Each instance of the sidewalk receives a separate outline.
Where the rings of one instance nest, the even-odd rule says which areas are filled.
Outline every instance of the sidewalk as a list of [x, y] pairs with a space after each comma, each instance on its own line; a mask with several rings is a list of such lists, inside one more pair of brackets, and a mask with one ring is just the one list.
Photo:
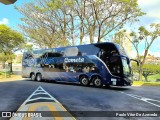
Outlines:
[[9, 78], [0, 78], [0, 82], [4, 82], [13, 81], [25, 80], [25, 78], [22, 78], [21, 75], [11, 75], [11, 77]]

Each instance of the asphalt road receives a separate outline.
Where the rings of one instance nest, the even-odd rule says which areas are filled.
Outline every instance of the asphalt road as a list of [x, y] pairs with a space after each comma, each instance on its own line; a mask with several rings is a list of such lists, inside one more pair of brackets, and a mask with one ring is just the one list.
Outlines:
[[[160, 113], [160, 87], [151, 87], [147, 86], [143, 87], [120, 87], [104, 88], [84, 87], [77, 84], [62, 83], [40, 82], [36, 82], [28, 80], [23, 80], [23, 81], [1, 82], [0, 83], [0, 111], [17, 111], [17, 110], [21, 105], [33, 92], [36, 89], [40, 86], [43, 88], [50, 94], [54, 97], [69, 111], [159, 111]], [[79, 120], [95, 120], [99, 119], [100, 120], [102, 119], [107, 120], [105, 119], [112, 120], [129, 120], [159, 120], [160, 118], [156, 117], [111, 117], [98, 117], [100, 118], [94, 117], [81, 117], [84, 115], [77, 117], [75, 117]]]

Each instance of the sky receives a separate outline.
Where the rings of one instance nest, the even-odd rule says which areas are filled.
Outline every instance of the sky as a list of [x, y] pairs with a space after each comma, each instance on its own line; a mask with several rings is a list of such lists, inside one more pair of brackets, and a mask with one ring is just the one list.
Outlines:
[[[160, 6], [160, 0], [138, 0], [139, 7], [143, 10], [142, 11], [146, 13], [146, 15], [142, 17], [140, 17], [140, 21], [134, 25], [132, 25], [136, 27], [139, 26], [143, 26], [147, 27], [152, 23], [160, 23], [160, 9], [159, 4]], [[149, 51], [150, 54], [155, 56], [160, 57], [160, 38], [159, 38], [155, 40], [151, 47]], [[144, 52], [144, 48], [142, 47], [140, 48], [142, 54]], [[144, 46], [144, 43], [141, 43], [141, 46]]]
[[[127, 25], [126, 28], [128, 30], [132, 30], [136, 29], [140, 26], [149, 26], [149, 24], [154, 23], [160, 23], [160, 9], [159, 4], [160, 6], [160, 0], [138, 0], [138, 3], [143, 12], [147, 13], [146, 14], [145, 16], [139, 18], [140, 20], [140, 21], [132, 25], [133, 26]], [[23, 5], [24, 2], [28, 2], [32, 0], [17, 0], [17, 2], [12, 5], [5, 5], [1, 3], [0, 4], [0, 24], [5, 24], [13, 29], [19, 30], [18, 26], [17, 25], [21, 23], [20, 18], [24, 17], [18, 12], [18, 11], [14, 9], [14, 6], [19, 6]], [[149, 51], [149, 53], [155, 56], [160, 57], [160, 38], [156, 40], [155, 40]], [[144, 48], [141, 46], [144, 46], [144, 43], [141, 43], [140, 52], [142, 53], [144, 52]]]

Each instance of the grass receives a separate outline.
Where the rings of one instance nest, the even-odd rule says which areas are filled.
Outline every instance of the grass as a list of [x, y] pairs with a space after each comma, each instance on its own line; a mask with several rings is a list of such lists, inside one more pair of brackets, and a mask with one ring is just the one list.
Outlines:
[[4, 71], [0, 71], [0, 82], [14, 81], [17, 80], [22, 80], [22, 79], [21, 75], [16, 75], [10, 72], [5, 73]]
[[142, 81], [133, 81], [133, 86], [160, 86], [160, 82], [155, 81], [158, 79], [160, 79], [160, 74], [156, 74], [154, 75], [148, 76], [148, 82], [146, 82], [144, 77], [142, 77]]
[[6, 72], [0, 72], [0, 79], [7, 77], [8, 79], [11, 75], [11, 73], [10, 72], [4, 73]]
[[[154, 74], [156, 75], [152, 75], [148, 76], [148, 81], [146, 82], [144, 77], [142, 75], [142, 80], [138, 81], [133, 81], [133, 86], [160, 86], [160, 82], [155, 81], [158, 79], [160, 79], [160, 74]], [[139, 76], [138, 75], [138, 73], [134, 73], [134, 76]], [[137, 77], [137, 78], [138, 78], [139, 77]]]
[[24, 80], [24, 78], [23, 78], [19, 75], [11, 75], [11, 77], [7, 78], [0, 78], [0, 83], [3, 82], [8, 82], [13, 81]]
[[157, 79], [160, 79], [160, 74], [156, 74], [154, 75], [148, 76], [148, 80], [151, 82], [156, 82]]
[[[154, 74], [156, 75], [152, 75], [148, 76], [148, 82], [158, 82], [155, 80], [160, 79], [160, 74]], [[134, 76], [139, 76], [138, 75], [138, 73], [134, 73]], [[142, 81], [145, 81], [145, 79], [142, 75]], [[139, 77], [137, 77], [137, 78], [138, 78]]]
[[0, 79], [5, 77], [5, 73], [4, 72], [0, 72]]

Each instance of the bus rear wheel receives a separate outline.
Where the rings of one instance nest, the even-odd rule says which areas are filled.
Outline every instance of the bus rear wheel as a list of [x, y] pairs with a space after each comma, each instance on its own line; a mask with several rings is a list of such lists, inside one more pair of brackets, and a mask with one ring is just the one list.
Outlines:
[[80, 84], [84, 86], [88, 86], [89, 84], [89, 80], [87, 76], [84, 75], [80, 77]]
[[39, 82], [42, 81], [42, 76], [39, 72], [36, 76], [36, 80]]
[[34, 81], [35, 81], [35, 77], [36, 78], [34, 73], [32, 73], [31, 76], [31, 80]]
[[103, 86], [102, 81], [100, 78], [100, 77], [97, 76], [93, 78], [92, 81], [94, 86], [97, 87], [102, 87]]

